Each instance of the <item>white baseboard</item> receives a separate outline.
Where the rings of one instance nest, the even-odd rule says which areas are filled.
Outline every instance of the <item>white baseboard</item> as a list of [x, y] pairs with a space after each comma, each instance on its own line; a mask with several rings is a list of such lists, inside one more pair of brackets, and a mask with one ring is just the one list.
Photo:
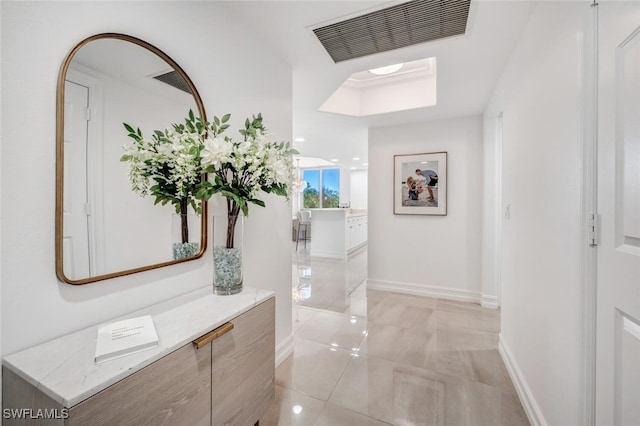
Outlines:
[[350, 255], [354, 253], [360, 249], [368, 245], [368, 241], [365, 241], [361, 243], [355, 246], [354, 246], [348, 250], [347, 249], [347, 254]]
[[275, 366], [276, 368], [290, 355], [294, 352], [294, 344], [293, 333], [285, 339], [276, 347], [275, 362]]
[[388, 281], [378, 280], [369, 278], [367, 281], [367, 288], [371, 289], [409, 294], [413, 295], [431, 297], [463, 301], [477, 303], [481, 302], [480, 293], [467, 290], [451, 288], [420, 284]]
[[312, 247], [310, 253], [312, 257], [319, 257], [335, 259], [346, 259], [353, 254], [363, 247], [367, 246], [368, 242], [366, 241], [362, 243], [353, 247], [348, 250], [344, 251], [318, 250]]
[[332, 251], [322, 250], [313, 250], [313, 248], [312, 247], [310, 254], [313, 257], [321, 257], [335, 259], [346, 259], [347, 257], [347, 253], [345, 252]]
[[499, 345], [498, 349], [506, 367], [509, 375], [512, 381], [529, 420], [532, 426], [547, 426], [548, 424], [545, 420], [543, 415], [525, 379], [512, 353], [501, 333], [499, 336]]
[[498, 309], [497, 296], [486, 295], [482, 294], [484, 295], [481, 295], [481, 306], [485, 308], [496, 309]]

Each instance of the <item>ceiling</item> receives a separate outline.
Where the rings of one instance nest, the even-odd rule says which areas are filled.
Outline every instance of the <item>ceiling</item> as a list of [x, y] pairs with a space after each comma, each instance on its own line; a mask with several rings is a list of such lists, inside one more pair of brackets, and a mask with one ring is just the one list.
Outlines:
[[[339, 160], [336, 164], [349, 168], [366, 169], [368, 128], [394, 125], [482, 114], [512, 50], [520, 36], [533, 9], [534, 2], [509, 0], [503, 1], [472, 0], [467, 33], [463, 36], [407, 47], [335, 64], [311, 30], [317, 27], [407, 1], [363, 1], [333, 0], [315, 1], [299, 0], [277, 1], [264, 0], [227, 2], [223, 4], [230, 14], [254, 29], [293, 70], [293, 137], [306, 139], [293, 145], [305, 156]], [[420, 59], [429, 57], [437, 57], [437, 105], [428, 107], [363, 117], [352, 117], [318, 111], [320, 107], [351, 74], [383, 66]], [[351, 159], [359, 156], [358, 162]]]

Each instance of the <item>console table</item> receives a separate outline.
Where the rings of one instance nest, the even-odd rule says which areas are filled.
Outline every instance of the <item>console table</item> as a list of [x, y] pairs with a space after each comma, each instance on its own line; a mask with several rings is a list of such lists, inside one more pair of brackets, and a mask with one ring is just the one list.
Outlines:
[[229, 296], [214, 296], [209, 288], [196, 291], [114, 320], [151, 314], [159, 337], [159, 347], [96, 364], [94, 358], [98, 325], [64, 336], [5, 357], [3, 361], [3, 424], [97, 425], [254, 425], [274, 400], [275, 352], [275, 300], [273, 292], [246, 287], [241, 293]]

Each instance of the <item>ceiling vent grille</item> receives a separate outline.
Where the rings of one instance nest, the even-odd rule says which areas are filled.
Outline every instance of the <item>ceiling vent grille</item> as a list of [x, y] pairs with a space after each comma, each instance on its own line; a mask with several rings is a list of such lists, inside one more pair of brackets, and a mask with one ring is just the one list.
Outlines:
[[155, 76], [153, 78], [169, 85], [180, 90], [189, 94], [193, 94], [190, 89], [186, 82], [178, 72], [174, 71], [171, 71], [166, 73]]
[[465, 34], [471, 0], [414, 0], [312, 30], [334, 61], [334, 63], [430, 41]]

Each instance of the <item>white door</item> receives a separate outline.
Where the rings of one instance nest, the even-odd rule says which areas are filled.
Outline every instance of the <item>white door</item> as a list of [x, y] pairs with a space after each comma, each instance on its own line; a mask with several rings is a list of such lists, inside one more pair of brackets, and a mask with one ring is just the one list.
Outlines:
[[597, 253], [597, 300], [596, 415], [597, 425], [640, 425], [640, 2], [601, 1], [598, 7], [599, 22], [598, 131], [598, 208], [601, 219], [601, 236]]
[[64, 133], [65, 137], [64, 146], [64, 205], [63, 254], [65, 275], [71, 279], [85, 278], [90, 276], [89, 229], [88, 216], [87, 161], [87, 144], [88, 130], [87, 111], [89, 99], [89, 88], [73, 82], [67, 81], [65, 87]]

